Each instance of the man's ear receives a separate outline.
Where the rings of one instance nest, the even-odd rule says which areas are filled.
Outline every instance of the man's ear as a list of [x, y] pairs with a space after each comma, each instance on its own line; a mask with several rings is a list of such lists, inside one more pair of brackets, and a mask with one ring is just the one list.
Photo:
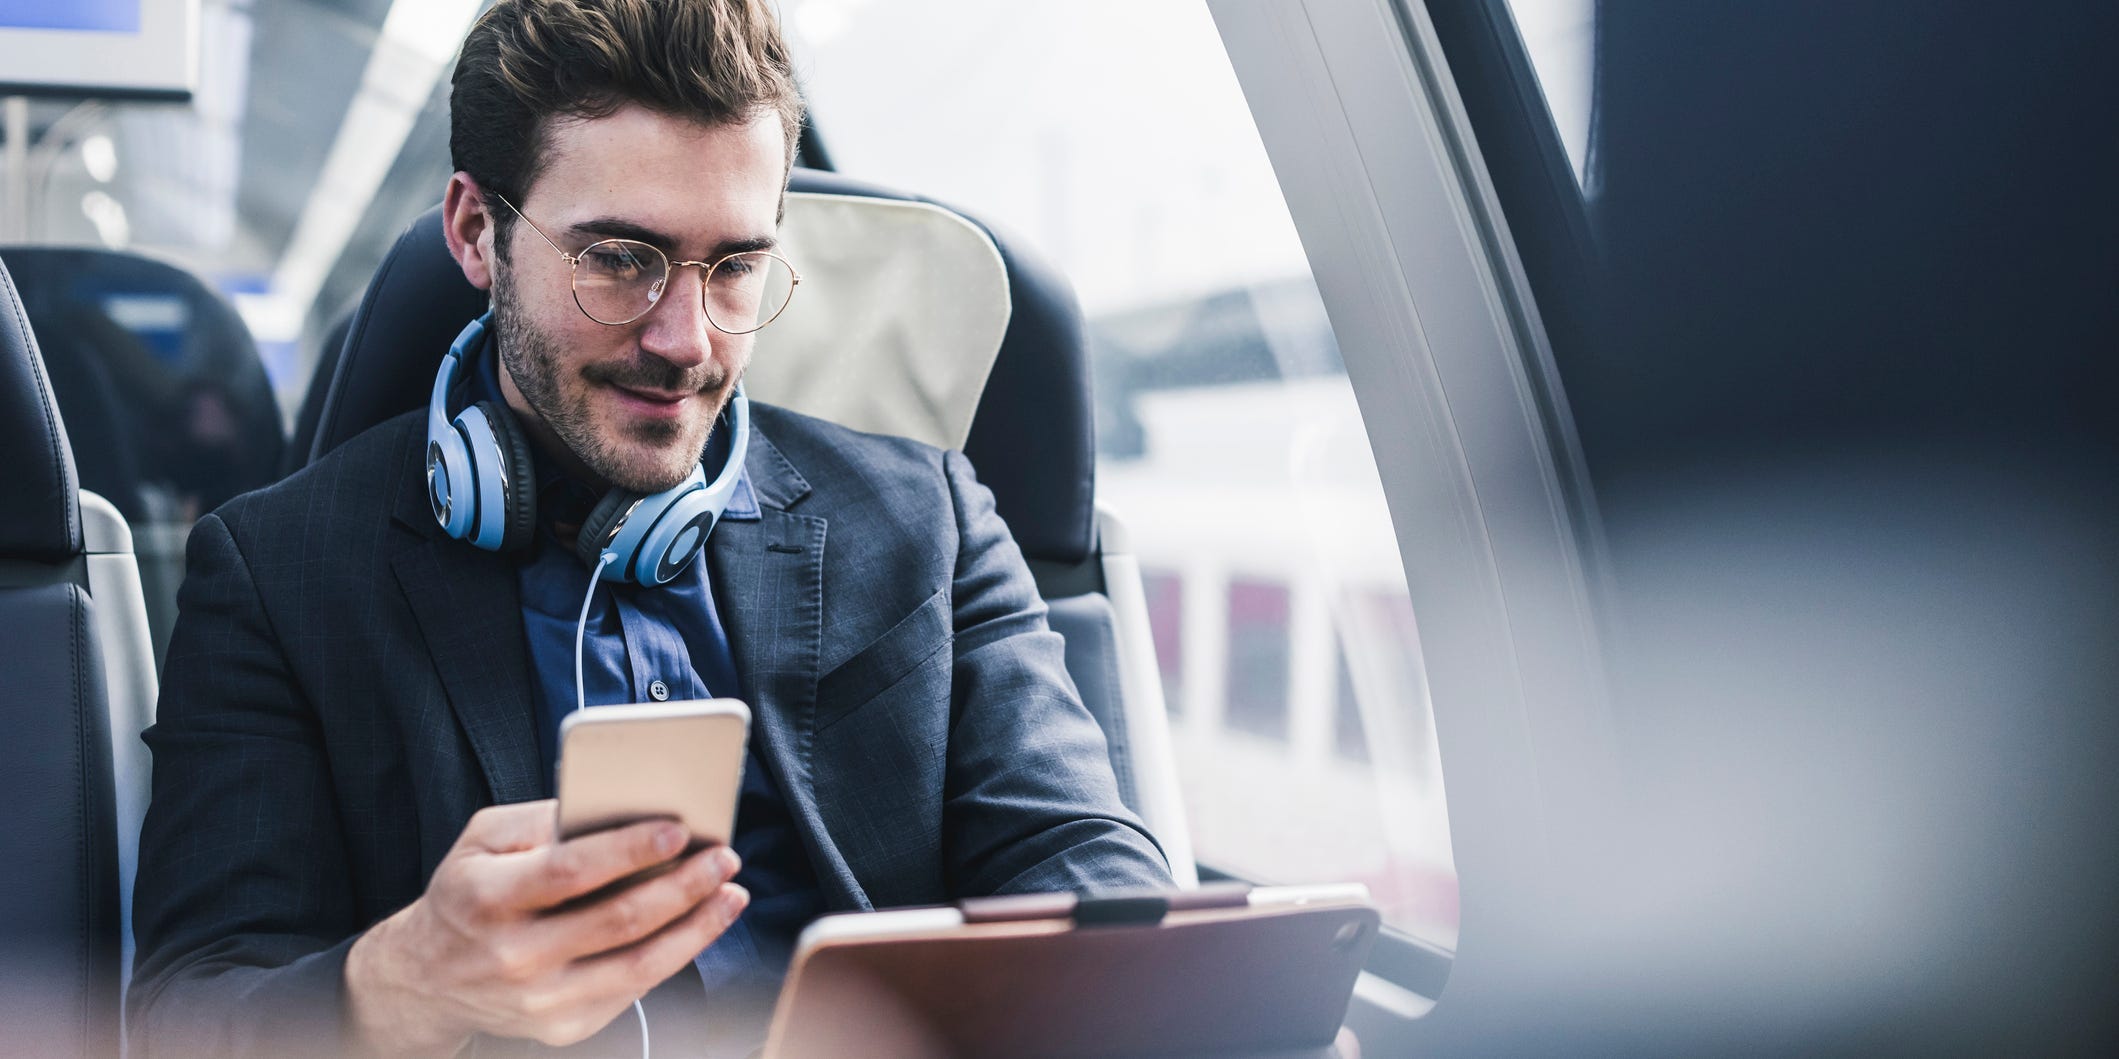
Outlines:
[[452, 175], [446, 190], [443, 206], [443, 232], [450, 252], [471, 284], [482, 290], [490, 290], [493, 282], [496, 232], [492, 217], [487, 210], [482, 189], [469, 174], [459, 171]]

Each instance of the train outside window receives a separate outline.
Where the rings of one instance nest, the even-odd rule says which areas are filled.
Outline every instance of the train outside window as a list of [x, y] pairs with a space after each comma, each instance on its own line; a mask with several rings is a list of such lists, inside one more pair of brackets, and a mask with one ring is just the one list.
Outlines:
[[1189, 820], [1202, 867], [1262, 882], [1358, 881], [1368, 884], [1391, 926], [1448, 949], [1456, 945], [1456, 885], [1435, 740], [1406, 582], [1376, 467], [1330, 323], [1209, 11], [1202, 5], [1139, 5], [1110, 0], [1052, 8], [947, 0], [885, 5], [846, 0], [797, 0], [786, 7], [815, 117], [841, 170], [971, 209], [1025, 236], [1074, 282], [1090, 330], [1098, 412], [1098, 500], [1125, 521], [1139, 553]]

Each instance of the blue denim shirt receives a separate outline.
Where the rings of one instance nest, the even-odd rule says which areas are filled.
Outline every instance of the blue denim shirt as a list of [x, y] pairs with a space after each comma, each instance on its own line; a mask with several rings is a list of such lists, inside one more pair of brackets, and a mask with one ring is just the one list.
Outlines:
[[[732, 696], [749, 700], [737, 669], [702, 553], [677, 580], [658, 588], [608, 583], [599, 585], [589, 609], [581, 669], [587, 706]], [[736, 879], [752, 897], [737, 923], [694, 961], [709, 993], [731, 984], [774, 985], [784, 976], [798, 932], [824, 911], [821, 889], [776, 778], [758, 752], [755, 727], [745, 766], [732, 845], [744, 863]], [[549, 794], [556, 765], [558, 725], [576, 705], [574, 670], [575, 632], [591, 571], [552, 534], [554, 522], [578, 525], [598, 497], [548, 463], [538, 468], [539, 496], [537, 544], [518, 572], [525, 633], [539, 695], [537, 727]], [[760, 513], [746, 473], [722, 518], [755, 521]], [[493, 358], [486, 356], [473, 379], [474, 398], [503, 403]], [[728, 438], [718, 430], [705, 458], [711, 468], [726, 460]]]

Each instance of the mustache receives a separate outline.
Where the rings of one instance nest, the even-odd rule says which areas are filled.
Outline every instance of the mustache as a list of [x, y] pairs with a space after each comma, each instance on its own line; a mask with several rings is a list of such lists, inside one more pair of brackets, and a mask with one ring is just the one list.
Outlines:
[[729, 372], [712, 360], [691, 370], [684, 369], [652, 355], [642, 355], [620, 363], [594, 363], [581, 368], [581, 377], [593, 383], [660, 392], [684, 392], [705, 393], [725, 388], [729, 380]]

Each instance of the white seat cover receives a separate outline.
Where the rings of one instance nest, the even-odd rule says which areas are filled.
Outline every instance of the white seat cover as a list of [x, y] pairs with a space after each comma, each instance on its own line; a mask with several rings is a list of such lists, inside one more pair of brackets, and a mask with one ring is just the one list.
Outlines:
[[760, 333], [745, 385], [750, 396], [865, 431], [906, 436], [945, 448], [962, 448], [1006, 330], [1011, 311], [1008, 278], [998, 250], [981, 229], [958, 215], [929, 204], [827, 194], [789, 193], [780, 234], [784, 253], [803, 278], [786, 313]]

